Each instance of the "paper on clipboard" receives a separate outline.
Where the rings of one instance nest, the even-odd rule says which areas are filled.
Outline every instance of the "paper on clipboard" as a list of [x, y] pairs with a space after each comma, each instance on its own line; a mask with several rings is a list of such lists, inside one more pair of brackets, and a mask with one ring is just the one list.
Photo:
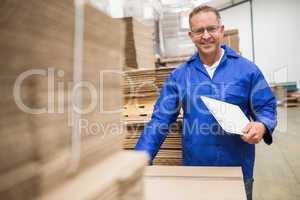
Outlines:
[[225, 102], [210, 98], [209, 97], [201, 96], [201, 98], [208, 109], [220, 125], [226, 132], [231, 133], [242, 135], [243, 135], [242, 130], [242, 129], [246, 127], [249, 122], [249, 120], [242, 111], [239, 106]]

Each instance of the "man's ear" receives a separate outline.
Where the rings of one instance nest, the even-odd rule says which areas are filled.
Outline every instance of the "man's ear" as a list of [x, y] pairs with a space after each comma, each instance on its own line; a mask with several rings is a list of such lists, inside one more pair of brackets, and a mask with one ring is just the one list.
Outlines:
[[188, 36], [189, 34], [190, 39], [193, 39], [193, 36], [191, 31], [188, 31]]
[[223, 24], [222, 26], [221, 24], [220, 31], [222, 35], [223, 36], [224, 36], [224, 32], [225, 28]]

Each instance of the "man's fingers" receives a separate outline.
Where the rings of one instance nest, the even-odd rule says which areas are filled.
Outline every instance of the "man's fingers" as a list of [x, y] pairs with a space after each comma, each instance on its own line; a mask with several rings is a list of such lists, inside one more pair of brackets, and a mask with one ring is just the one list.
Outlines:
[[250, 144], [255, 144], [259, 143], [261, 139], [260, 139], [259, 135], [254, 133], [253, 131], [252, 133], [244, 134], [246, 135], [242, 136], [243, 141], [244, 141]]
[[256, 140], [257, 136], [256, 132], [254, 128], [250, 128], [247, 133], [245, 133], [242, 137], [243, 141], [244, 141], [250, 144], [254, 144], [257, 143]]
[[249, 133], [244, 134], [244, 137], [248, 140], [254, 137], [255, 136], [255, 132], [250, 129], [248, 132]]
[[255, 144], [259, 143], [262, 138], [263, 134], [265, 130], [261, 128], [260, 124], [259, 124], [255, 122], [251, 122], [242, 130], [245, 134], [241, 136], [242, 140], [250, 144]]
[[257, 134], [255, 134], [252, 138], [255, 140], [259, 140], [260, 138], [261, 137]]
[[250, 140], [251, 136], [252, 135], [246, 134], [244, 134], [241, 138], [246, 142], [248, 142]]
[[243, 134], [244, 133], [248, 133], [252, 126], [252, 123], [251, 122], [247, 124], [247, 126], [242, 129]]
[[247, 139], [246, 138], [243, 134], [241, 137], [242, 140], [246, 142]]
[[241, 137], [244, 142], [251, 144], [253, 144], [253, 143], [252, 139], [247, 138], [249, 137], [242, 136], [244, 137]]
[[255, 129], [253, 127], [248, 131], [247, 135], [249, 135], [249, 139], [253, 139], [257, 134], [255, 133], [257, 133]]
[[240, 137], [246, 142], [248, 142], [251, 136], [250, 134], [249, 136], [249, 131], [251, 130], [252, 124], [251, 122], [247, 124], [247, 126], [242, 129], [242, 132], [245, 134]]
[[251, 142], [247, 137], [243, 136], [241, 137], [244, 142], [249, 143]]

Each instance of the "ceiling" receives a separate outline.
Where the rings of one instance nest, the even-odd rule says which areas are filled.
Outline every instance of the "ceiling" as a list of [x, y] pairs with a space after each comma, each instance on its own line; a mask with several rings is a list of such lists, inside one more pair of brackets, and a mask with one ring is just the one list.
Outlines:
[[245, 0], [212, 0], [207, 3], [206, 4], [217, 8], [220, 9], [224, 9], [224, 8], [232, 6], [238, 4], [242, 2], [245, 2]]
[[238, 4], [245, 1], [246, 0], [160, 0], [160, 1], [162, 5], [175, 6], [187, 4], [192, 4], [196, 6], [203, 4], [206, 4], [215, 7], [219, 9], [221, 9], [232, 6], [236, 4]]

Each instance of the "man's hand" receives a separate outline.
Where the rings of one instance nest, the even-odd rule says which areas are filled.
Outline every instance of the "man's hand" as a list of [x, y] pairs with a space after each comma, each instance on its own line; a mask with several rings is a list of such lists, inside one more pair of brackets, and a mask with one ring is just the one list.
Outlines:
[[256, 144], [260, 142], [266, 132], [266, 128], [264, 124], [259, 122], [251, 122], [241, 131], [245, 134], [244, 135], [240, 137], [246, 142], [250, 144]]

